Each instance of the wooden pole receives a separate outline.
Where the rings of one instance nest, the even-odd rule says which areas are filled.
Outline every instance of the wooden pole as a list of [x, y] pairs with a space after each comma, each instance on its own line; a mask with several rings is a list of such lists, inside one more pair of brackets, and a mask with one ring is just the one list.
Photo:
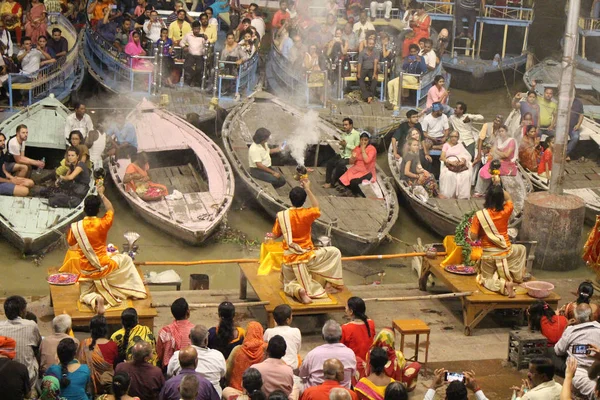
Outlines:
[[[253, 302], [241, 302], [231, 303], [236, 307], [242, 307], [261, 306], [268, 305], [271, 303], [268, 301], [255, 301]], [[222, 303], [192, 303], [187, 305], [192, 309], [201, 308], [217, 308]], [[152, 307], [158, 308], [167, 307], [171, 307], [172, 303], [153, 302]]]
[[508, 30], [508, 24], [506, 24], [504, 28], [504, 32], [502, 50], [502, 59], [506, 58], [505, 57], [506, 51], [507, 38]]
[[383, 301], [408, 301], [415, 300], [438, 299], [446, 298], [465, 297], [473, 294], [477, 291], [467, 291], [469, 292], [464, 292], [450, 293], [434, 295], [407, 296], [401, 297], [375, 298], [366, 298], [362, 301], [374, 301], [378, 302]]
[[480, 24], [480, 30], [478, 40], [477, 58], [480, 58], [480, 56], [482, 41], [484, 28], [484, 24], [482, 21]]

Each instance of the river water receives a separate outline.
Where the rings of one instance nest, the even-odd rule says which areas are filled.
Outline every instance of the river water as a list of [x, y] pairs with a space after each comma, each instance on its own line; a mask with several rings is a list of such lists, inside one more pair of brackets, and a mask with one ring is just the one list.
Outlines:
[[[241, 183], [237, 182], [234, 203], [228, 215], [228, 226], [238, 233], [210, 239], [201, 246], [195, 247], [187, 245], [144, 222], [135, 214], [117, 192], [111, 182], [107, 181], [107, 195], [115, 207], [115, 221], [109, 235], [109, 241], [119, 246], [125, 241], [122, 236], [125, 231], [134, 230], [142, 236], [139, 240], [140, 250], [137, 259], [143, 261], [181, 261], [230, 258], [258, 258], [259, 246], [242, 244], [241, 233], [249, 240], [260, 241], [271, 228], [273, 221], [258, 205], [244, 188]], [[0, 280], [0, 296], [15, 294], [30, 295], [44, 295], [48, 293], [48, 287], [45, 281], [48, 266], [61, 266], [66, 247], [59, 246], [38, 258], [23, 258], [19, 252], [3, 239], [0, 243], [3, 271]], [[442, 238], [438, 237], [421, 223], [407, 206], [401, 201], [399, 217], [390, 233], [396, 240], [383, 244], [376, 250], [377, 254], [385, 254], [412, 251], [405, 243], [414, 244], [420, 237], [424, 243], [440, 242]], [[516, 86], [480, 93], [468, 93], [452, 89], [449, 102], [463, 101], [467, 103], [470, 113], [481, 113], [489, 122], [497, 113], [507, 116], [510, 111], [510, 98], [518, 90], [525, 89], [519, 76]], [[211, 289], [232, 289], [238, 286], [239, 268], [234, 263], [221, 265], [146, 267], [145, 271], [159, 271], [174, 268], [183, 279], [183, 288], [187, 289], [190, 273], [209, 275]], [[410, 259], [367, 261], [362, 264], [356, 263], [346, 264], [355, 270], [363, 266], [385, 271], [383, 283], [396, 283], [415, 282], [415, 274], [410, 270]], [[97, 89], [91, 80], [84, 85], [83, 97], [96, 123], [110, 117], [110, 111], [122, 103], [118, 97]], [[553, 34], [556, 38], [556, 29], [563, 30], [562, 26], [552, 29], [548, 26], [561, 24], [557, 12], [549, 10], [562, 1], [541, 0], [548, 8], [542, 11], [537, 30], [541, 36]], [[546, 272], [535, 272], [539, 278], [562, 277], [575, 279], [590, 278], [594, 275], [583, 266], [577, 270], [566, 273]], [[371, 283], [382, 278], [376, 275], [366, 279], [346, 269], [344, 275], [347, 284]], [[552, 46], [544, 47], [544, 56], [556, 50], [555, 41], [551, 40]], [[380, 155], [378, 161], [380, 166], [387, 170], [385, 155]], [[542, 41], [532, 31], [532, 43], [538, 43]], [[582, 241], [588, 231], [586, 226]]]

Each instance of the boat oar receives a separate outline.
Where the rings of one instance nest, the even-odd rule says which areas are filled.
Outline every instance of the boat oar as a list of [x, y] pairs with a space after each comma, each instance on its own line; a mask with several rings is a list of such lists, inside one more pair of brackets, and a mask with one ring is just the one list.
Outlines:
[[[134, 265], [143, 266], [179, 265], [194, 265], [217, 264], [240, 263], [258, 263], [260, 259], [217, 259], [215, 260], [180, 261], [136, 261]], [[377, 255], [369, 255], [342, 257], [342, 261], [360, 261], [384, 259], [388, 259], [412, 257], [422, 257], [429, 254], [425, 252], [413, 252], [411, 253], [401, 253]], [[445, 252], [437, 252], [434, 256], [442, 256], [446, 254]]]

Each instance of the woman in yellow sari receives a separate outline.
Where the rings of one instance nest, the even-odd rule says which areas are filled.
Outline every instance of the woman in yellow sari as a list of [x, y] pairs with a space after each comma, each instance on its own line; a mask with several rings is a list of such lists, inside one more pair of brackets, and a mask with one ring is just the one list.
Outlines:
[[146, 326], [139, 325], [137, 311], [133, 308], [126, 308], [121, 315], [121, 320], [123, 327], [111, 335], [111, 340], [115, 342], [118, 346], [118, 362], [128, 361], [132, 359], [132, 349], [136, 342], [141, 340], [149, 343], [152, 347], [152, 357], [148, 362], [152, 365], [156, 365], [158, 359], [156, 351], [156, 341], [151, 329]]
[[502, 188], [499, 171], [492, 171], [492, 184], [488, 189], [485, 196], [484, 209], [477, 212], [474, 217], [470, 230], [470, 235], [473, 240], [481, 239], [483, 253], [478, 268], [477, 282], [488, 290], [515, 298], [515, 287], [522, 282], [525, 273], [526, 251], [524, 245], [512, 245], [508, 235], [508, 225], [514, 206], [510, 194]]
[[386, 351], [380, 347], [375, 347], [370, 351], [369, 356], [370, 374], [366, 377], [360, 379], [358, 383], [353, 387], [360, 400], [383, 400], [384, 398], [386, 387], [395, 380], [388, 376], [386, 373], [385, 367], [388, 362], [388, 356]]
[[116, 343], [106, 338], [109, 328], [106, 319], [103, 315], [95, 315], [90, 322], [90, 331], [91, 337], [81, 342], [79, 349], [77, 358], [81, 364], [86, 364], [89, 368], [91, 372], [91, 378], [95, 395], [109, 393], [113, 378], [114, 370], [113, 366], [116, 362], [118, 355], [118, 347]]
[[161, 199], [168, 194], [167, 188], [163, 185], [151, 182], [148, 175], [149, 165], [147, 156], [145, 152], [141, 152], [132, 157], [132, 163], [127, 167], [123, 181], [126, 186], [127, 190], [136, 192], [141, 199], [145, 201], [156, 201]]

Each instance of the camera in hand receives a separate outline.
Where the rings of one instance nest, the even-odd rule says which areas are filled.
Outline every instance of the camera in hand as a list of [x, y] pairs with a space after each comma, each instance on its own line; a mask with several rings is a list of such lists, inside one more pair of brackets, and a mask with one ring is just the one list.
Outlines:
[[447, 382], [459, 381], [464, 382], [464, 374], [456, 372], [450, 372], [446, 371], [445, 374], [444, 380]]
[[572, 353], [582, 355], [589, 354], [590, 350], [589, 349], [589, 345], [583, 344], [579, 344], [581, 345], [573, 345], [572, 348]]

